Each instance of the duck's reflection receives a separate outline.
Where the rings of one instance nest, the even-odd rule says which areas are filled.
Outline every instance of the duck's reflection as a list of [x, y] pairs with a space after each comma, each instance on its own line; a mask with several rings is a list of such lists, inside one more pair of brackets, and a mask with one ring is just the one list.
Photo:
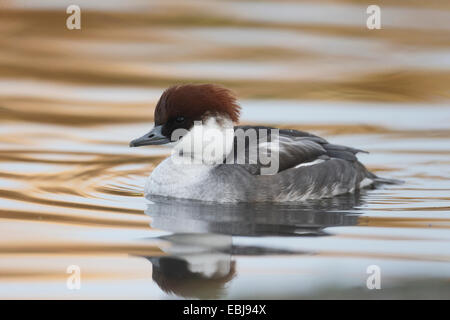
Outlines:
[[192, 298], [219, 298], [223, 296], [226, 284], [236, 275], [234, 257], [240, 255], [289, 254], [309, 253], [262, 246], [246, 246], [233, 244], [233, 237], [280, 236], [286, 237], [313, 236], [323, 236], [328, 235], [324, 228], [335, 226], [348, 226], [357, 224], [359, 211], [364, 197], [361, 193], [344, 195], [328, 199], [323, 199], [297, 204], [280, 205], [268, 204], [207, 204], [199, 202], [152, 197], [145, 212], [152, 218], [151, 227], [172, 233], [159, 238], [170, 244], [163, 249], [167, 255], [160, 257], [146, 257], [153, 265], [152, 279], [167, 293]]
[[235, 275], [235, 263], [232, 259], [230, 251], [232, 239], [231, 236], [215, 234], [175, 234], [161, 238], [170, 242], [170, 248], [164, 249], [167, 255], [162, 257], [147, 257], [153, 266], [152, 278], [162, 290], [169, 294], [173, 294], [184, 297], [197, 298], [219, 298], [223, 295], [223, 291], [226, 283], [230, 281]]

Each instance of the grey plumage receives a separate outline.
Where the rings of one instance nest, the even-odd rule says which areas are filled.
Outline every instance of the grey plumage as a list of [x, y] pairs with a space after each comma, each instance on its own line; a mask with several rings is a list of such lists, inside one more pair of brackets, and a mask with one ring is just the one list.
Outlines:
[[[374, 174], [370, 172], [357, 160], [356, 153], [365, 151], [345, 146], [330, 144], [324, 139], [306, 132], [289, 129], [280, 129], [279, 134], [279, 169], [275, 175], [261, 175], [261, 169], [264, 165], [259, 162], [255, 164], [248, 163], [249, 154], [254, 153], [259, 154], [260, 150], [259, 142], [255, 151], [251, 145], [246, 145], [246, 164], [226, 164], [217, 166], [210, 176], [218, 178], [215, 182], [223, 192], [224, 199], [237, 199], [237, 201], [256, 202], [267, 201], [271, 202], [300, 201], [312, 198], [321, 198], [349, 192], [359, 189], [362, 181], [366, 178], [373, 180], [377, 178]], [[255, 127], [247, 126], [236, 126], [235, 130], [269, 130], [274, 128], [259, 126]], [[311, 163], [316, 160], [323, 161], [314, 165], [300, 166], [304, 164]], [[229, 155], [237, 159], [235, 151]], [[209, 198], [206, 191], [205, 198]]]
[[[289, 129], [279, 129], [279, 168], [277, 172], [281, 172], [285, 170], [296, 166], [303, 163], [311, 162], [318, 159], [329, 160], [333, 158], [351, 161], [357, 161], [356, 154], [360, 152], [368, 153], [365, 151], [345, 146], [327, 143], [329, 142], [324, 139], [306, 132]], [[265, 165], [258, 160], [257, 163], [252, 164], [250, 160], [251, 156], [258, 157], [262, 151], [269, 152], [271, 150], [261, 150], [261, 145], [258, 141], [261, 139], [260, 132], [267, 131], [267, 140], [272, 141], [271, 129], [276, 128], [261, 126], [235, 126], [235, 135], [234, 148], [228, 157], [233, 157], [233, 160], [228, 159], [223, 162], [232, 163], [238, 163], [237, 139], [236, 132], [239, 130], [246, 132], [251, 130], [257, 132], [258, 144], [252, 145], [246, 141], [245, 150], [245, 161], [240, 161], [251, 174], [259, 175], [261, 167]]]
[[[395, 183], [399, 181], [380, 178], [370, 172], [358, 161], [356, 154], [364, 151], [346, 146], [331, 144], [323, 138], [305, 132], [294, 130], [279, 130], [279, 142], [277, 146], [271, 145], [272, 138], [270, 130], [265, 141], [262, 136], [263, 132], [275, 128], [263, 127], [239, 126], [235, 128], [235, 136], [234, 147], [222, 164], [210, 166], [191, 166], [183, 169], [172, 163], [170, 157], [156, 168], [146, 188], [146, 194], [173, 196], [181, 198], [215, 202], [296, 202], [312, 199], [326, 198], [358, 190], [362, 188], [372, 186], [377, 183]], [[276, 171], [269, 175], [261, 173], [271, 165], [261, 161], [260, 152], [270, 154], [277, 152], [278, 167]], [[245, 143], [245, 154], [237, 152], [239, 148], [238, 135], [248, 133], [249, 129], [256, 130], [257, 143]]]

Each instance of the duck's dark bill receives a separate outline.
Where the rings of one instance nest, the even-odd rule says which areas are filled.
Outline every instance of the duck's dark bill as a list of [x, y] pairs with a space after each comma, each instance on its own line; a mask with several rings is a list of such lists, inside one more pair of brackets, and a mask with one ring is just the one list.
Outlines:
[[151, 131], [139, 138], [135, 139], [134, 140], [130, 142], [130, 147], [136, 147], [148, 145], [159, 145], [166, 144], [171, 142], [169, 138], [165, 137], [161, 132], [161, 126], [155, 126]]

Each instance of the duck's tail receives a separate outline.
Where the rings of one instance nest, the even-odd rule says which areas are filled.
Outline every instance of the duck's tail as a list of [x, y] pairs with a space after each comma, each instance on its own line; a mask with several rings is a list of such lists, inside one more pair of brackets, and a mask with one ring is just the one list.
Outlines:
[[380, 177], [375, 174], [371, 172], [360, 163], [359, 163], [362, 167], [363, 169], [364, 167], [365, 176], [373, 181], [375, 185], [380, 184], [387, 184], [394, 185], [401, 184], [405, 183], [405, 181], [397, 179], [395, 179]]
[[405, 181], [397, 179], [386, 178], [377, 176], [377, 175], [372, 172], [371, 172], [364, 167], [366, 169], [365, 171], [366, 177], [372, 180], [374, 180], [373, 181], [375, 185], [380, 184], [387, 184], [394, 185], [401, 184], [405, 183]]
[[387, 178], [380, 177], [378, 176], [374, 176], [373, 180], [375, 183], [376, 184], [392, 184], [390, 185], [402, 184], [406, 182], [403, 180]]

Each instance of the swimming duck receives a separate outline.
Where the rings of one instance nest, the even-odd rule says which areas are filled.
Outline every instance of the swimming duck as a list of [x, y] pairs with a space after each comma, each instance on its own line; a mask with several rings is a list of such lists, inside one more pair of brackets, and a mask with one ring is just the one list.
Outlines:
[[390, 183], [395, 181], [381, 178], [366, 169], [357, 159], [356, 154], [364, 151], [350, 147], [333, 144], [318, 136], [306, 132], [290, 129], [280, 129], [264, 126], [237, 126], [241, 109], [234, 94], [229, 90], [221, 86], [212, 84], [188, 84], [173, 86], [164, 91], [157, 104], [154, 113], [154, 127], [146, 134], [130, 142], [131, 147], [168, 144], [173, 147], [171, 156], [162, 161], [151, 173], [145, 185], [145, 195], [188, 199], [212, 202], [293, 202], [334, 196], [373, 186], [378, 183]]

